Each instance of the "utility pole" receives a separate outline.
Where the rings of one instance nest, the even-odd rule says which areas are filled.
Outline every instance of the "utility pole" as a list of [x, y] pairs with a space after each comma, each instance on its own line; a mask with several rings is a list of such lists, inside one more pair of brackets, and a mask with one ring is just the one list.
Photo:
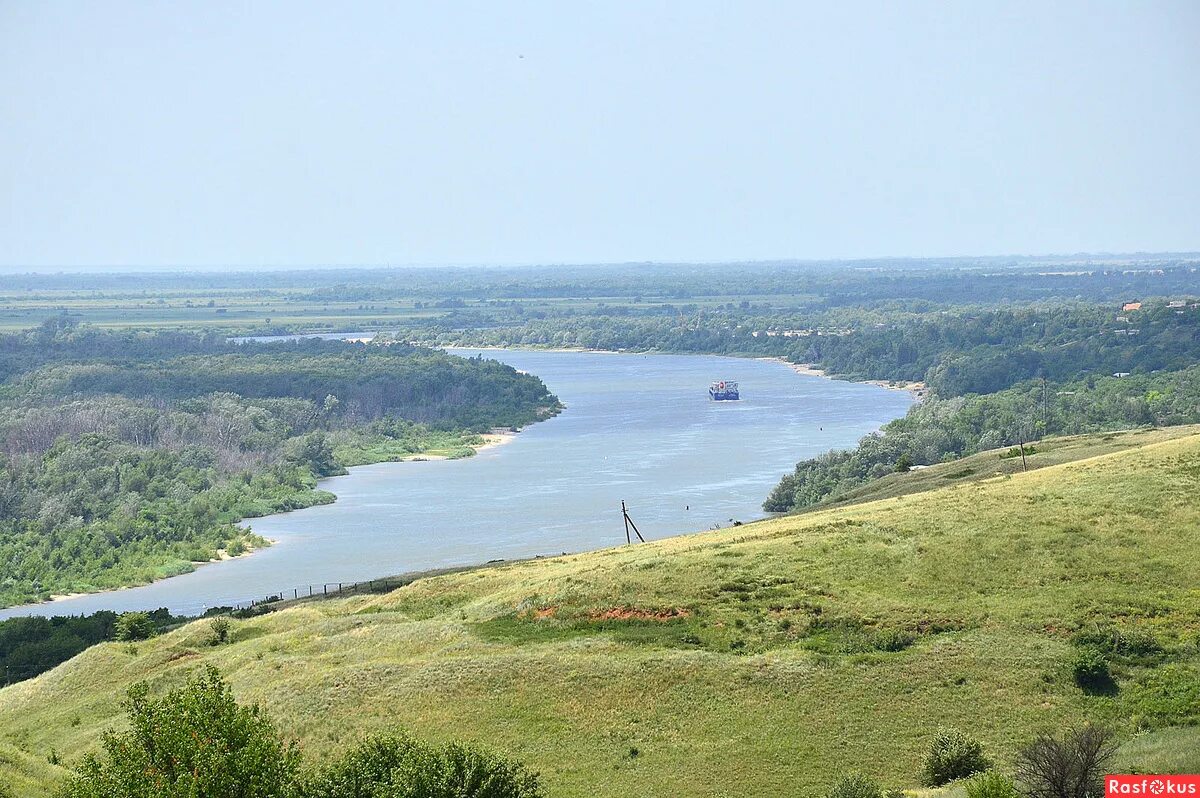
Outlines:
[[641, 542], [646, 542], [628, 513], [626, 507], [624, 500], [622, 500], [621, 505], [622, 514], [625, 527], [625, 532], [627, 540], [627, 544], [631, 543], [630, 530], [631, 528]]

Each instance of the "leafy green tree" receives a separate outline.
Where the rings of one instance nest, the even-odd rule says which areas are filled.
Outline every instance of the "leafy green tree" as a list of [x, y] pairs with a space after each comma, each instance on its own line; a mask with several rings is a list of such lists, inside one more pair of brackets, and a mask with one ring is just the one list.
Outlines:
[[117, 640], [127, 642], [149, 639], [157, 634], [157, 627], [147, 612], [127, 612], [118, 617], [115, 626], [115, 633]]
[[517, 763], [468, 745], [453, 743], [440, 747], [421, 742], [402, 732], [370, 737], [313, 776], [302, 791], [305, 798], [542, 798], [537, 776]]
[[936, 732], [930, 751], [924, 762], [920, 776], [921, 784], [930, 787], [934, 787], [987, 770], [992, 763], [984, 754], [980, 743], [968, 735], [956, 730], [943, 728]]
[[102, 754], [87, 756], [57, 798], [292, 798], [296, 793], [300, 754], [292, 743], [284, 742], [273, 724], [256, 706], [242, 707], [235, 702], [230, 689], [214, 668], [208, 667], [182, 687], [157, 700], [150, 697], [145, 682], [129, 688], [127, 707], [130, 729], [122, 732], [108, 731], [101, 737]]
[[344, 473], [344, 469], [338, 464], [325, 434], [318, 432], [314, 432], [295, 439], [289, 442], [287, 454], [287, 459], [298, 464], [308, 466], [317, 476], [327, 476]]
[[211, 644], [215, 646], [228, 642], [231, 623], [229, 619], [225, 617], [215, 617], [210, 623], [210, 628], [211, 636], [210, 640]]

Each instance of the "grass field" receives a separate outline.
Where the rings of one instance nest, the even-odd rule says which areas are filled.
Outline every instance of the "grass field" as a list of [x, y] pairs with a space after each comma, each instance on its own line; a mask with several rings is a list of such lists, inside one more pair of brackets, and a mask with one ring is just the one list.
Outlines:
[[[389, 594], [310, 603], [234, 624], [231, 644], [210, 647], [206, 621], [136, 645], [102, 644], [34, 680], [0, 690], [0, 770], [19, 796], [45, 796], [65, 771], [47, 760], [75, 761], [118, 716], [122, 691], [139, 678], [162, 691], [207, 661], [219, 666], [243, 701], [258, 701], [315, 758], [334, 752], [362, 733], [400, 723], [426, 738], [468, 738], [522, 758], [542, 773], [550, 796], [728, 796], [817, 795], [843, 770], [863, 770], [890, 786], [914, 788], [921, 759], [938, 725], [972, 731], [1003, 766], [1030, 736], [1090, 718], [1112, 724], [1126, 741], [1121, 764], [1128, 770], [1200, 770], [1200, 542], [1200, 435], [1137, 437], [1098, 442], [1122, 449], [1088, 459], [643, 545], [474, 570], [421, 580]], [[1070, 665], [1083, 644], [1109, 647], [1114, 685], [1090, 694], [1075, 685]]]

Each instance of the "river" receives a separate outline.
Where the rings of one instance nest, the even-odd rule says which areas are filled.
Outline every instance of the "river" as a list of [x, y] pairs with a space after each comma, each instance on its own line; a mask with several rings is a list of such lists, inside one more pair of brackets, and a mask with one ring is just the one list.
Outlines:
[[[174, 613], [196, 614], [211, 606], [230, 605], [315, 584], [357, 581], [430, 568], [602, 548], [626, 541], [619, 505], [623, 499], [643, 535], [655, 539], [764, 517], [760, 504], [781, 475], [799, 460], [845, 446], [906, 412], [914, 399], [906, 392], [800, 374], [781, 362], [708, 356], [491, 349], [483, 353], [542, 378], [567, 406], [561, 415], [525, 429], [510, 442], [465, 459], [381, 464], [353, 468], [349, 475], [325, 479], [320, 486], [338, 495], [336, 503], [248, 521], [253, 530], [277, 543], [248, 557], [199, 567], [194, 572], [144, 586], [1, 610], [0, 616], [70, 614], [168, 607]], [[743, 399], [737, 402], [711, 402], [706, 392], [710, 382], [721, 379], [739, 380]], [[451, 351], [473, 356], [475, 349]]]

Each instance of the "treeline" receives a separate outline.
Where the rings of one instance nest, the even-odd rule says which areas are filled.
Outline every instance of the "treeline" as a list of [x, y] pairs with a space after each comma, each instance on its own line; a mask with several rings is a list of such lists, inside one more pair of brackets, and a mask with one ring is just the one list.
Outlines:
[[[119, 614], [103, 609], [90, 615], [41, 617], [37, 616], [12, 618], [0, 621], [0, 670], [3, 680], [0, 685], [6, 685], [34, 677], [56, 666], [95, 644], [118, 638]], [[173, 615], [164, 607], [151, 612], [137, 613], [156, 634], [192, 619]]]
[[163, 292], [233, 291], [243, 296], [278, 296], [334, 302], [394, 301], [415, 298], [430, 304], [455, 299], [566, 299], [612, 297], [677, 300], [704, 297], [791, 296], [808, 295], [824, 306], [856, 306], [888, 299], [925, 300], [949, 304], [1030, 302], [1051, 298], [1109, 302], [1129, 296], [1161, 296], [1194, 288], [1200, 257], [1193, 253], [1134, 256], [992, 257], [904, 259], [885, 258], [850, 261], [785, 261], [723, 264], [647, 263], [513, 267], [315, 269], [271, 272], [46, 274], [5, 275], [8, 289], [49, 299], [59, 291], [87, 291], [104, 298], [159, 298]]
[[975, 453], [1017, 444], [1049, 435], [1072, 434], [1136, 427], [1200, 423], [1200, 365], [1177, 372], [1088, 379], [1075, 383], [1027, 382], [996, 393], [943, 399], [936, 396], [912, 407], [906, 416], [861, 439], [855, 449], [834, 451], [798, 463], [793, 472], [784, 476], [762, 505], [767, 512], [788, 512], [835, 500], [846, 492], [869, 481], [913, 465], [931, 465]]
[[922, 380], [943, 396], [990, 393], [1034, 377], [1067, 382], [1091, 375], [1104, 376], [1119, 372], [1140, 373], [1181, 369], [1200, 361], [1200, 308], [1187, 305], [1173, 309], [1166, 300], [1147, 302], [1145, 309], [1123, 313], [1118, 308], [1097, 306], [1053, 306], [930, 315], [900, 322], [866, 326], [849, 335], [813, 337], [793, 347], [789, 356], [795, 361], [819, 363], [828, 372], [853, 378], [908, 380]]
[[982, 258], [707, 264], [636, 264], [589, 267], [561, 266], [550, 268], [489, 269], [386, 270], [341, 276], [336, 282], [313, 288], [305, 297], [329, 301], [387, 301], [415, 297], [429, 301], [473, 299], [569, 299], [622, 298], [649, 301], [672, 301], [717, 297], [809, 297], [809, 306], [856, 307], [897, 299], [930, 301], [948, 305], [1024, 303], [1055, 299], [1111, 302], [1130, 296], [1157, 296], [1194, 290], [1200, 259], [1166, 257], [1133, 264], [1084, 259]]
[[[333, 501], [332, 495], [316, 489], [317, 478], [344, 472], [335, 445], [351, 463], [362, 463], [452, 440], [473, 441], [473, 432], [497, 426], [521, 426], [555, 411], [558, 402], [538, 379], [492, 361], [470, 360], [412, 347], [378, 347], [330, 342], [240, 348], [201, 337], [145, 336], [121, 358], [96, 356], [127, 336], [61, 328], [0, 338], [10, 360], [34, 366], [0, 385], [5, 398], [0, 416], [0, 605], [141, 583], [193, 570], [195, 564], [267, 544], [237, 524], [241, 519]], [[54, 339], [52, 364], [29, 351], [48, 335]], [[216, 351], [178, 356], [178, 348]]]
[[997, 391], [1028, 379], [1043, 378], [1063, 382], [1121, 372], [1140, 373], [1181, 369], [1200, 361], [1200, 307], [1185, 299], [1178, 308], [1161, 299], [1147, 302], [1144, 309], [1123, 313], [1117, 305], [1051, 304], [1015, 309], [962, 308], [944, 312], [917, 312], [890, 306], [868, 311], [834, 311], [798, 316], [774, 315], [736, 305], [707, 310], [671, 306], [639, 314], [569, 315], [527, 320], [511, 326], [409, 329], [397, 335], [441, 345], [572, 347], [640, 351], [648, 350], [784, 357], [792, 362], [817, 364], [827, 372], [853, 379], [923, 381], [944, 397]]

